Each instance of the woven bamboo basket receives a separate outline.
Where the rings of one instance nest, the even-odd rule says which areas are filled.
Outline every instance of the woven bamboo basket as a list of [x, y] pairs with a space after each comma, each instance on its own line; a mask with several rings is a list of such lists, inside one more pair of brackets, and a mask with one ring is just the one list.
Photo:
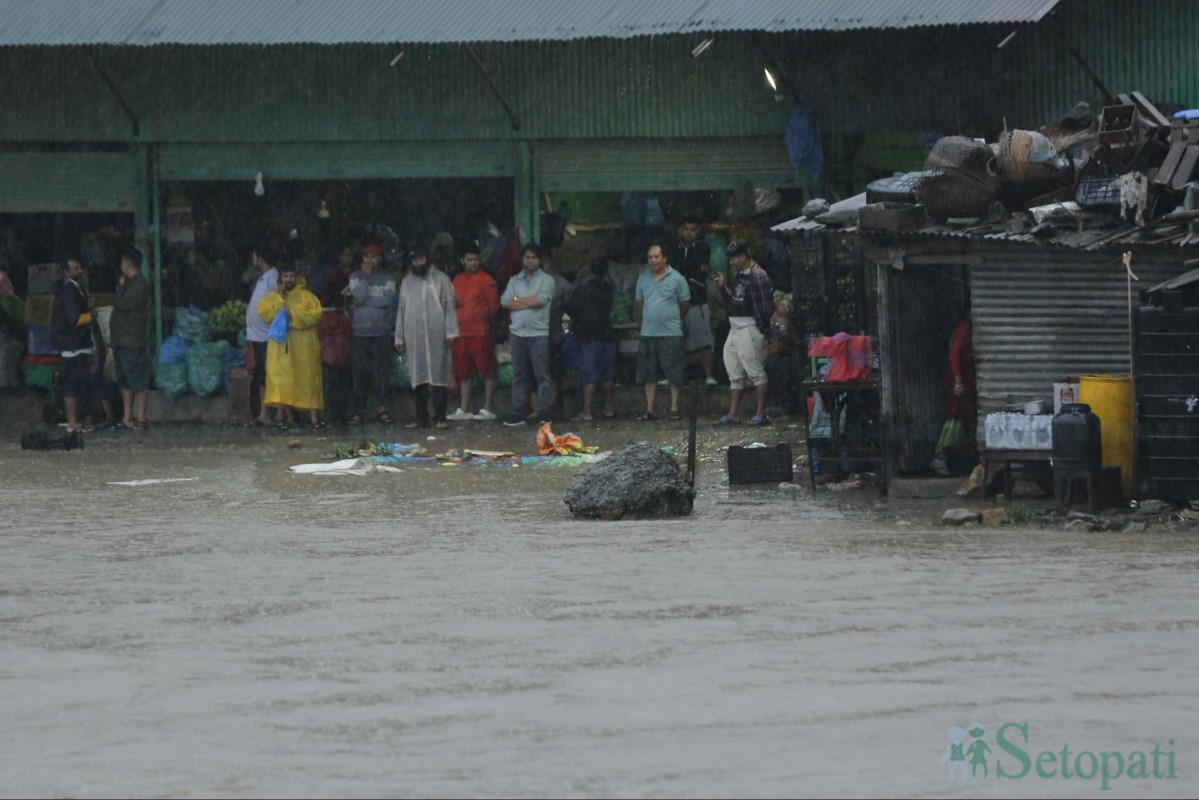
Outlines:
[[1029, 158], [1035, 142], [1029, 131], [1014, 130], [1016, 131], [1004, 131], [999, 138], [997, 161], [999, 175], [1006, 180], [1015, 181], [1027, 181], [1044, 179], [1054, 174], [1056, 167], [1051, 164], [1034, 162]]
[[932, 219], [943, 220], [953, 217], [981, 216], [985, 214], [997, 195], [998, 183], [995, 178], [984, 171], [966, 170], [946, 170], [942, 173], [922, 179], [914, 190], [919, 202], [924, 205]]
[[988, 145], [979, 143], [968, 137], [960, 136], [948, 136], [938, 140], [932, 149], [924, 167], [926, 171], [936, 170], [961, 169], [981, 171], [985, 169], [988, 161], [994, 156]]

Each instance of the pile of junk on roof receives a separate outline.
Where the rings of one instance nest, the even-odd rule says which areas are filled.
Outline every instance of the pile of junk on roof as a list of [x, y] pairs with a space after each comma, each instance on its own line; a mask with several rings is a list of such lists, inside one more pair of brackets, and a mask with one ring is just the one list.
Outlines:
[[1057, 122], [1037, 130], [1005, 130], [994, 143], [962, 136], [943, 137], [933, 146], [923, 170], [874, 181], [856, 203], [839, 204], [814, 220], [832, 227], [858, 226], [864, 229], [903, 231], [933, 226], [971, 235], [994, 233], [1060, 240], [1075, 238], [1074, 245], [1093, 246], [1119, 242], [1154, 244], [1199, 244], [1199, 110], [1161, 109], [1138, 92], [1118, 95], [1097, 115], [1083, 102]]

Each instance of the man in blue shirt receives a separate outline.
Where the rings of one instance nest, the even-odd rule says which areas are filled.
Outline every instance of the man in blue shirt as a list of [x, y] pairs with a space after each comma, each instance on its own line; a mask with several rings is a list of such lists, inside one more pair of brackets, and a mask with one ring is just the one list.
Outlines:
[[649, 247], [647, 255], [649, 269], [639, 277], [635, 291], [635, 314], [641, 320], [640, 339], [638, 354], [637, 379], [644, 384], [647, 411], [637, 419], [650, 422], [655, 419], [654, 409], [659, 373], [670, 383], [671, 400], [670, 420], [680, 420], [679, 406], [684, 374], [684, 325], [690, 306], [690, 289], [685, 278], [671, 267], [661, 246], [656, 244]]
[[525, 420], [524, 411], [527, 398], [527, 381], [530, 374], [535, 378], [538, 392], [537, 418], [544, 421], [550, 419], [551, 391], [549, 368], [550, 364], [550, 320], [551, 304], [555, 291], [555, 279], [541, 270], [541, 250], [536, 244], [526, 244], [521, 251], [523, 271], [510, 279], [501, 297], [501, 305], [510, 312], [509, 343], [513, 373], [511, 392], [512, 398], [510, 413], [504, 424], [510, 426], [524, 425]]

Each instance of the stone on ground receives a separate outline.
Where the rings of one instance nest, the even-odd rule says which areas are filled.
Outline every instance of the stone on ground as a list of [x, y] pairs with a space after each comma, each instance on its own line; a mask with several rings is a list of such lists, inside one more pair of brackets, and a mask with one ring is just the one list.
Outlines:
[[686, 483], [675, 459], [655, 446], [642, 442], [625, 445], [600, 462], [580, 472], [573, 480], [564, 500], [575, 517], [605, 520], [636, 519], [685, 516], [692, 512], [695, 491]]
[[941, 524], [953, 526], [958, 526], [970, 523], [976, 523], [980, 521], [982, 516], [980, 511], [958, 508], [956, 509], [949, 509], [944, 512], [941, 519]]

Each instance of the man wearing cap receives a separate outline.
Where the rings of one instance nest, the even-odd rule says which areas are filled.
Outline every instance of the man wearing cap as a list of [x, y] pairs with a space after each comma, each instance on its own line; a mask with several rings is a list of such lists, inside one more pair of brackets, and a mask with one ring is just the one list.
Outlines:
[[739, 406], [747, 383], [752, 383], [756, 392], [756, 413], [747, 423], [751, 425], [766, 425], [767, 377], [764, 365], [764, 350], [771, 317], [774, 312], [773, 288], [766, 272], [750, 257], [748, 244], [734, 239], [726, 246], [732, 278], [726, 281], [723, 275], [717, 274], [714, 279], [729, 316], [730, 332], [724, 348], [723, 358], [730, 380], [730, 409], [719, 421], [722, 425], [737, 424], [739, 420]]
[[369, 243], [364, 246], [360, 269], [351, 274], [348, 284], [353, 304], [353, 313], [351, 347], [353, 386], [353, 411], [351, 422], [357, 424], [363, 423], [369, 406], [378, 421], [387, 424], [393, 422], [385, 403], [390, 377], [392, 354], [391, 335], [394, 327], [396, 286], [393, 276], [380, 268], [383, 252], [377, 243]]
[[401, 281], [399, 305], [395, 326], [394, 340], [396, 351], [406, 352], [410, 381], [415, 393], [415, 420], [405, 425], [405, 429], [424, 428], [429, 426], [429, 399], [432, 394], [434, 426], [442, 430], [449, 427], [446, 417], [447, 391], [452, 375], [451, 344], [459, 335], [453, 284], [445, 273], [429, 264], [427, 252], [418, 248], [409, 253], [409, 274]]
[[538, 400], [537, 417], [541, 420], [549, 420], [552, 395], [550, 380], [550, 311], [556, 288], [554, 278], [541, 270], [541, 250], [536, 244], [525, 244], [520, 252], [523, 271], [510, 279], [501, 297], [501, 306], [510, 311], [509, 341], [513, 372], [511, 410], [505, 425], [516, 426], [525, 424], [524, 411], [528, 393], [527, 382], [531, 374], [537, 383]]
[[[461, 259], [463, 270], [452, 282], [457, 300], [456, 312], [460, 335], [453, 343], [454, 376], [460, 388], [461, 405], [448, 419], [458, 421], [472, 420], [493, 421], [496, 417], [492, 410], [497, 369], [491, 326], [500, 309], [498, 289], [493, 278], [481, 269], [479, 245], [469, 241], [464, 247]], [[483, 379], [485, 390], [484, 402], [477, 414], [470, 413], [472, 383], [476, 374]]]

